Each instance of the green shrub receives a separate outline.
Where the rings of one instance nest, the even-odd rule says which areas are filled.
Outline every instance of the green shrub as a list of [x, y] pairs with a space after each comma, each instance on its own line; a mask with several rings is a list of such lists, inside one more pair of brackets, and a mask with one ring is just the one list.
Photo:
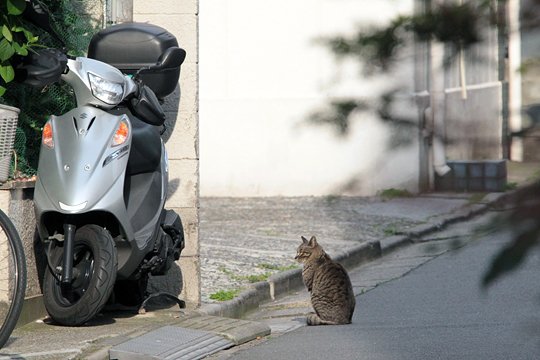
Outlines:
[[22, 19], [22, 15], [27, 5], [25, 0], [8, 0], [0, 2], [0, 76], [1, 80], [0, 85], [0, 96], [3, 96], [7, 90], [6, 85], [14, 80], [15, 76], [14, 65], [20, 58], [28, 55], [31, 47], [37, 44], [38, 37], [33, 34], [29, 27]]
[[[15, 151], [18, 159], [17, 172], [24, 176], [30, 176], [36, 173], [39, 154], [42, 127], [51, 115], [60, 115], [75, 107], [75, 100], [72, 89], [65, 84], [52, 84], [43, 89], [38, 89], [25, 85], [13, 82], [4, 82], [6, 90], [1, 99], [0, 103], [16, 107], [20, 109], [18, 125], [15, 141]], [[54, 0], [41, 0], [42, 4], [47, 7], [52, 16], [51, 25], [63, 40], [70, 56], [85, 56], [89, 42], [93, 34], [98, 31], [98, 27], [89, 16], [82, 13], [82, 8], [88, 1]], [[54, 37], [31, 24], [25, 23], [29, 35], [37, 34], [30, 39], [35, 41], [26, 46], [58, 48], [62, 46]], [[22, 0], [7, 0], [7, 3], [18, 3]], [[18, 14], [17, 22], [24, 23]], [[8, 9], [4, 7], [0, 6], [0, 9]], [[22, 32], [26, 39], [26, 32]]]

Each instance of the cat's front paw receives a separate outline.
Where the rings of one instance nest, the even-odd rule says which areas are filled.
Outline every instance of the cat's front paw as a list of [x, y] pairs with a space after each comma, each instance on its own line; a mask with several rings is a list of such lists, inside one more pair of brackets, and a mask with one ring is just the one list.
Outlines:
[[322, 322], [319, 316], [315, 313], [309, 313], [306, 318], [306, 322], [308, 326], [321, 325], [322, 323]]

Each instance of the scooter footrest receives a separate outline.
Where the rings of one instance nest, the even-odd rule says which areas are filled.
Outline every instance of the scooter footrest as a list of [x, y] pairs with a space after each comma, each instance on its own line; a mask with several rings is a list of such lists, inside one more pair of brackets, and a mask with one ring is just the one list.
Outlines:
[[151, 294], [143, 301], [143, 302], [139, 308], [138, 312], [143, 314], [146, 310], [146, 308], [148, 301], [153, 299], [157, 297], [164, 297], [177, 303], [180, 309], [182, 309], [186, 307], [185, 301], [182, 300], [178, 298], [178, 297], [166, 292], [159, 292]]

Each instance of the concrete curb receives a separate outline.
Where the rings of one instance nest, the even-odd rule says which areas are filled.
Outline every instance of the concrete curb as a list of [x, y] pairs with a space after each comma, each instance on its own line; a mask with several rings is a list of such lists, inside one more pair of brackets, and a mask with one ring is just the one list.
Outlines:
[[399, 248], [400, 247], [414, 243], [418, 239], [422, 237], [441, 230], [452, 224], [469, 220], [474, 217], [483, 214], [496, 205], [508, 202], [514, 200], [516, 191], [502, 193], [489, 193], [478, 203], [468, 205], [462, 208], [458, 211], [452, 214], [447, 214], [433, 219], [430, 223], [417, 226], [406, 233], [385, 238], [379, 240], [381, 244], [381, 253], [384, 255]]
[[[242, 292], [235, 298], [231, 300], [219, 303], [206, 304], [197, 309], [197, 312], [208, 315], [237, 318], [241, 318], [247, 312], [257, 309], [262, 302], [273, 300], [283, 295], [285, 295], [304, 286], [302, 278], [302, 269], [293, 269], [272, 275], [265, 281], [255, 283], [248, 289]], [[352, 267], [364, 263], [381, 256], [381, 249], [379, 241], [375, 241], [361, 244], [338, 254], [333, 258], [346, 267]]]
[[[429, 234], [437, 232], [452, 224], [468, 220], [487, 211], [493, 204], [507, 201], [513, 199], [513, 192], [507, 193], [489, 193], [480, 203], [467, 205], [454, 213], [448, 214], [432, 219], [429, 223], [420, 225], [403, 234], [394, 235], [379, 240], [360, 244], [336, 255], [332, 258], [348, 269], [368, 262], [405, 246], [412, 244], [418, 239]], [[294, 269], [271, 275], [267, 281], [255, 283], [248, 289], [242, 292], [234, 299], [220, 303], [204, 304], [196, 311], [203, 314], [236, 318], [241, 318], [245, 313], [258, 309], [261, 303], [273, 300], [303, 287], [301, 269]]]

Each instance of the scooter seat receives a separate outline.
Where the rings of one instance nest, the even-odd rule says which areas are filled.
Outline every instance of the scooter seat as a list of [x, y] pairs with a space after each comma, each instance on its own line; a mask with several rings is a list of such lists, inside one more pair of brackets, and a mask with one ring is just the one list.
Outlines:
[[156, 171], [156, 170], [160, 164], [161, 156], [161, 141], [159, 128], [157, 126], [149, 125], [131, 114], [130, 117], [132, 128], [132, 140], [130, 153], [127, 166], [127, 175], [133, 175], [143, 173], [150, 173]]

